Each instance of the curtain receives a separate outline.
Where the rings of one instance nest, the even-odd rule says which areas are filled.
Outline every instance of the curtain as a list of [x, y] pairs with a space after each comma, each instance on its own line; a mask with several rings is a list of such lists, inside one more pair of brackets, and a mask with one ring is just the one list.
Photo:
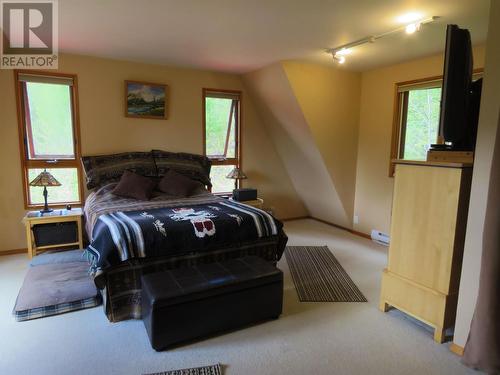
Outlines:
[[479, 291], [477, 302], [468, 339], [464, 349], [463, 363], [467, 366], [482, 370], [490, 374], [500, 374], [500, 117], [497, 131], [492, 163], [483, 238], [483, 244]]

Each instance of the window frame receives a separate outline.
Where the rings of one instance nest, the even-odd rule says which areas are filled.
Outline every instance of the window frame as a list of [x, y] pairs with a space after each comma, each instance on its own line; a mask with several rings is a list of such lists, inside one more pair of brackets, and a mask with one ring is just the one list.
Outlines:
[[[412, 86], [420, 86], [424, 84], [431, 84], [434, 82], [439, 82], [439, 87], [442, 87], [443, 75], [437, 75], [413, 80], [398, 82], [394, 84], [394, 94], [393, 117], [391, 143], [388, 177], [394, 177], [395, 167], [395, 160], [401, 159], [403, 156], [405, 138], [406, 126], [404, 126], [407, 114], [409, 92]], [[473, 69], [473, 75], [483, 75], [483, 68]], [[409, 90], [401, 91], [399, 88], [409, 86]]]
[[[232, 165], [241, 169], [242, 167], [242, 136], [241, 138], [242, 130], [242, 108], [243, 94], [241, 90], [220, 89], [210, 88], [202, 88], [202, 113], [203, 151], [203, 155], [208, 157], [212, 161], [212, 166], [225, 165]], [[211, 97], [210, 93], [224, 93], [236, 95], [239, 97], [237, 109], [235, 132], [235, 158], [227, 158], [221, 157], [219, 158], [207, 156], [206, 149], [206, 98]], [[241, 184], [241, 180], [235, 180], [235, 188], [239, 188]], [[214, 195], [226, 195], [233, 192], [219, 192]]]
[[[13, 70], [15, 87], [18, 124], [19, 150], [22, 174], [22, 180], [24, 204], [25, 209], [35, 209], [42, 208], [44, 204], [34, 204], [30, 202], [29, 175], [29, 169], [40, 169], [75, 168], [77, 172], [78, 188], [79, 199], [77, 201], [65, 202], [49, 203], [49, 207], [56, 208], [62, 208], [69, 204], [78, 207], [83, 205], [84, 199], [84, 194], [82, 174], [82, 168], [80, 160], [81, 156], [79, 111], [78, 100], [78, 82], [76, 74], [72, 74], [55, 72], [32, 70]], [[68, 159], [66, 155], [60, 155], [61, 159], [54, 159], [54, 155], [34, 155], [35, 159], [30, 159], [29, 155], [29, 151], [27, 143], [29, 139], [27, 135], [28, 127], [25, 121], [30, 119], [26, 115], [26, 111], [25, 102], [27, 99], [26, 95], [25, 82], [20, 81], [19, 76], [23, 74], [38, 76], [70, 79], [74, 82], [70, 87], [72, 124], [74, 151], [74, 159]]]

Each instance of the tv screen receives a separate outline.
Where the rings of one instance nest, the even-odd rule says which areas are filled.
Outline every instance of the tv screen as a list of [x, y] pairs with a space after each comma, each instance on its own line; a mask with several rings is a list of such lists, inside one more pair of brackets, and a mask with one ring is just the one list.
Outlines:
[[439, 134], [443, 137], [445, 142], [450, 145], [452, 150], [471, 150], [470, 132], [468, 128], [473, 125], [469, 120], [471, 84], [472, 80], [473, 60], [470, 33], [465, 29], [461, 29], [456, 25], [448, 25], [446, 33], [446, 43], [441, 104]]

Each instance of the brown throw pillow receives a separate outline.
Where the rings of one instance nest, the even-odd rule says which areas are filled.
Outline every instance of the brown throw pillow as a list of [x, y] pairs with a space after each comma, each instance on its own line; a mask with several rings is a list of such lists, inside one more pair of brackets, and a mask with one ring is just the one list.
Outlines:
[[144, 177], [130, 171], [125, 171], [116, 187], [113, 189], [112, 193], [119, 196], [141, 200], [149, 200], [155, 187], [155, 183], [148, 177]]
[[160, 181], [156, 189], [168, 194], [179, 197], [187, 197], [193, 194], [201, 185], [201, 183], [191, 179], [171, 169], [170, 169]]

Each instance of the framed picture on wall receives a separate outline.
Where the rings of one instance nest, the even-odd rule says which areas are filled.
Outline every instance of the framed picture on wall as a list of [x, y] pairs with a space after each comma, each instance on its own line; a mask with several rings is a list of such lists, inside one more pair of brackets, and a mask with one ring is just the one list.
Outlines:
[[133, 118], [162, 119], [161, 120], [167, 119], [168, 101], [167, 90], [168, 92], [168, 86], [164, 84], [136, 81], [127, 81], [125, 83], [125, 116]]

